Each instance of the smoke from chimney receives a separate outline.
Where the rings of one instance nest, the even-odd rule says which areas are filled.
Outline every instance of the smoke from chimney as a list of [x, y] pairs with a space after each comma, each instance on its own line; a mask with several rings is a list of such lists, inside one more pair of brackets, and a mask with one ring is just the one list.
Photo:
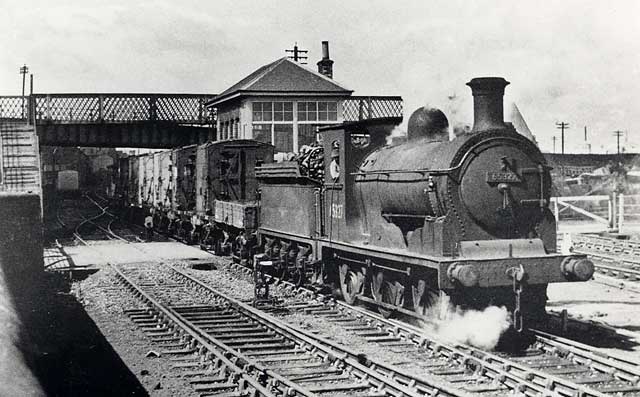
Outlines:
[[333, 73], [333, 61], [329, 57], [329, 45], [328, 41], [322, 41], [322, 59], [317, 62], [318, 72], [332, 79]]
[[510, 83], [503, 78], [499, 77], [483, 77], [473, 79], [466, 84], [471, 88], [474, 101], [474, 122], [472, 132], [476, 132], [493, 129], [505, 129], [504, 118], [503, 99], [505, 87]]

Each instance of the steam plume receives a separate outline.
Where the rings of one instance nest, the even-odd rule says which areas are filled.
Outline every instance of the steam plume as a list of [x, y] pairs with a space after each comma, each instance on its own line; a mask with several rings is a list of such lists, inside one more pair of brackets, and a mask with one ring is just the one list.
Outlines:
[[436, 310], [433, 316], [431, 323], [427, 325], [429, 331], [436, 334], [440, 339], [454, 343], [466, 344], [486, 350], [493, 350], [497, 345], [501, 335], [509, 328], [509, 313], [505, 307], [490, 306], [481, 311], [475, 310], [463, 310], [458, 307], [454, 307], [449, 301], [448, 296], [436, 302]]

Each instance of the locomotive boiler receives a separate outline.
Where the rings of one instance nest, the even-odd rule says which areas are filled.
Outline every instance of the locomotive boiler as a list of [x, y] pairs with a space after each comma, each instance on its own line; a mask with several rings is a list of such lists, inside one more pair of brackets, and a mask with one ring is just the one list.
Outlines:
[[538, 148], [503, 120], [503, 96], [507, 80], [489, 77], [472, 79], [469, 83], [474, 99], [474, 124], [471, 132], [449, 139], [447, 118], [439, 110], [419, 109], [410, 118], [407, 143], [388, 147], [385, 141], [397, 120], [349, 123], [321, 130], [325, 159], [324, 181], [313, 181], [300, 175], [294, 164], [273, 164], [256, 171], [261, 183], [261, 216], [259, 232], [265, 255], [276, 264], [285, 263], [296, 275], [305, 274], [315, 281], [335, 284], [346, 302], [362, 301], [377, 305], [383, 314], [411, 311], [420, 315], [435, 315], [444, 301], [465, 309], [481, 309], [491, 305], [507, 307], [512, 315], [513, 330], [523, 331], [527, 325], [544, 320], [547, 284], [555, 282], [590, 280], [594, 266], [585, 256], [556, 254], [556, 225], [549, 205], [551, 181], [550, 169]]

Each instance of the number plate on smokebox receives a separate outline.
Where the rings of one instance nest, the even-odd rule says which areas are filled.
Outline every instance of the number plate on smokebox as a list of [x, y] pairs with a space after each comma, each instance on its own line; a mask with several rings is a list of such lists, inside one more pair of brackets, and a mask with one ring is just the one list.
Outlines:
[[520, 183], [521, 181], [518, 175], [514, 173], [510, 172], [487, 172], [487, 176], [486, 179], [487, 183]]

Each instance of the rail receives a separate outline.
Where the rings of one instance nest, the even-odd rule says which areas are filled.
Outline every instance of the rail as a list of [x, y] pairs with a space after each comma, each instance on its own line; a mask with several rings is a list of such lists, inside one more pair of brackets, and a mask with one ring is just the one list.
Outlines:
[[171, 122], [185, 124], [211, 125], [215, 119], [215, 113], [209, 111], [204, 104], [214, 96], [205, 94], [120, 94], [116, 93], [102, 94], [35, 94], [26, 97], [16, 96], [0, 96], [0, 120], [25, 120], [30, 114], [37, 124], [52, 123], [120, 123], [143, 122]]

